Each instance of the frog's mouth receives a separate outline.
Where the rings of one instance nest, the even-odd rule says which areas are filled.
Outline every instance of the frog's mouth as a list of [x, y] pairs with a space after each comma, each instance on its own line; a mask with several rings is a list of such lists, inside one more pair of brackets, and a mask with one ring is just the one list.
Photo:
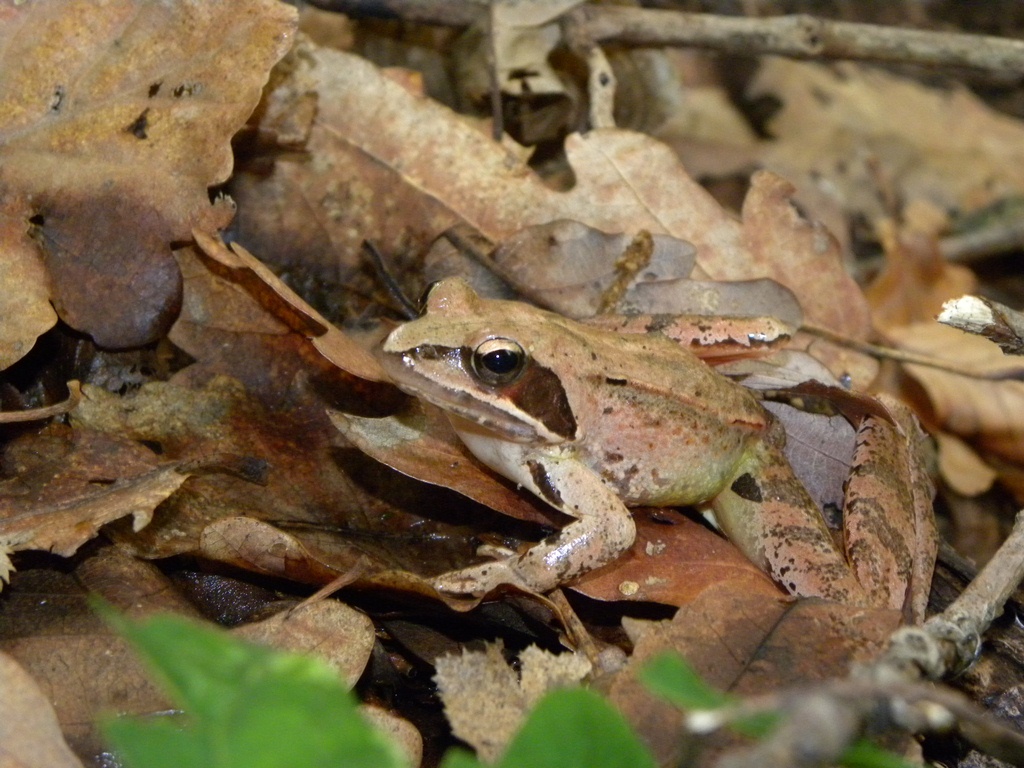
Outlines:
[[551, 392], [549, 378], [553, 376], [547, 369], [536, 366], [512, 386], [490, 386], [482, 383], [473, 375], [466, 362], [472, 350], [465, 348], [431, 346], [429, 350], [419, 347], [401, 352], [383, 351], [380, 356], [382, 367], [396, 385], [407, 393], [425, 400], [468, 421], [478, 424], [504, 439], [520, 443], [562, 443], [576, 438], [576, 424], [564, 392], [556, 379], [557, 391]]

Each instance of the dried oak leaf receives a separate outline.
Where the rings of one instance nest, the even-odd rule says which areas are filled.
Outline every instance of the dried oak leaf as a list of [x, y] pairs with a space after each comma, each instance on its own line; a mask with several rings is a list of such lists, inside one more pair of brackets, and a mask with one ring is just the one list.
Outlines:
[[139, 530], [149, 523], [155, 507], [176, 491], [189, 476], [176, 462], [158, 462], [156, 456], [146, 448], [127, 439], [88, 430], [69, 431], [56, 427], [36, 434], [26, 434], [6, 444], [3, 455], [4, 470], [8, 477], [0, 485], [0, 585], [8, 579], [13, 566], [8, 556], [13, 551], [31, 549], [51, 551], [63, 556], [70, 556], [105, 524], [129, 515], [133, 516], [133, 529]]
[[464, 651], [459, 655], [447, 655], [436, 659], [436, 680], [447, 718], [455, 735], [472, 746], [483, 760], [492, 762], [498, 759], [533, 705], [546, 693], [553, 689], [578, 684], [591, 673], [592, 666], [583, 654], [566, 653], [555, 655], [531, 645], [519, 654], [519, 673], [512, 669], [504, 657], [502, 644], [488, 643], [484, 651]]
[[887, 215], [878, 189], [879, 169], [897, 197], [904, 199], [924, 198], [946, 209], [971, 210], [1024, 191], [1024, 128], [1018, 120], [999, 114], [963, 87], [940, 89], [876, 69], [847, 62], [827, 65], [777, 58], [763, 60], [749, 92], [753, 96], [772, 96], [783, 105], [770, 121], [767, 128], [777, 140], [766, 146], [762, 157], [767, 166], [796, 181], [839, 198], [845, 210], [871, 221]]
[[[452, 225], [466, 223], [495, 243], [528, 226], [569, 218], [606, 232], [666, 234], [691, 242], [697, 249], [698, 276], [728, 281], [772, 277], [809, 301], [808, 320], [858, 338], [867, 333], [867, 312], [861, 295], [841, 264], [837, 247], [827, 234], [794, 216], [785, 183], [767, 174], [755, 175], [747, 222], [741, 224], [687, 174], [670, 148], [642, 134], [610, 128], [568, 136], [564, 147], [576, 178], [568, 192], [552, 191], [526, 164], [521, 153], [497, 143], [438, 102], [412, 94], [363, 58], [303, 43], [295, 51], [286, 77], [268, 98], [297, 98], [316, 91], [320, 107], [305, 148], [316, 163], [277, 162], [271, 175], [232, 188], [242, 207], [287, 210], [290, 225], [320, 230], [332, 253], [356, 253], [362, 239], [373, 240], [386, 252], [409, 248], [410, 241], [423, 247]], [[316, 254], [275, 253], [261, 246], [257, 249], [274, 262], [289, 263], [308, 255], [310, 265], [319, 262]], [[242, 234], [249, 243], [274, 234], [259, 230], [260, 222]], [[844, 301], [816, 298], [842, 296]]]
[[171, 242], [189, 240], [193, 225], [223, 225], [230, 217], [230, 206], [209, 203], [208, 188], [227, 179], [233, 166], [229, 141], [256, 105], [271, 66], [288, 50], [296, 21], [294, 8], [271, 0], [256, 0], [245, 5], [183, 2], [151, 3], [123, 0], [99, 5], [83, 0], [2, 5], [0, 17], [0, 191], [32, 197], [31, 219], [51, 284], [51, 298], [61, 318], [105, 347], [138, 346], [162, 335], [178, 310], [182, 282], [170, 251]]
[[610, 564], [586, 574], [570, 586], [573, 590], [600, 600], [650, 601], [679, 606], [692, 602], [706, 589], [728, 582], [738, 591], [759, 595], [764, 599], [785, 599], [785, 595], [770, 579], [727, 540], [694, 521], [672, 511], [645, 508], [632, 510], [637, 527], [637, 538], [632, 548]]
[[82, 768], [82, 764], [68, 747], [61, 732], [57, 717], [48, 697], [28, 673], [10, 656], [0, 652], [0, 687], [5, 693], [0, 699], [0, 765], [16, 768]]
[[335, 669], [348, 687], [354, 686], [363, 672], [372, 652], [376, 637], [373, 622], [363, 613], [335, 600], [323, 600], [294, 606], [291, 610], [280, 611], [266, 619], [233, 629], [233, 634], [249, 641], [291, 652], [313, 654], [324, 660]]
[[0, 186], [0, 319], [0, 370], [5, 369], [29, 352], [38, 336], [53, 326], [58, 318], [49, 300], [51, 292], [46, 270], [34, 243], [29, 237], [27, 221], [32, 214], [30, 206], [23, 196], [5, 195]]
[[849, 606], [812, 599], [790, 601], [766, 599], [764, 595], [744, 593], [729, 582], [704, 591], [695, 602], [682, 607], [671, 621], [655, 623], [626, 622], [634, 637], [634, 652], [628, 664], [611, 685], [609, 695], [651, 747], [662, 764], [676, 764], [681, 746], [682, 714], [649, 692], [637, 679], [637, 670], [653, 657], [669, 650], [681, 653], [709, 685], [740, 695], [755, 695], [806, 682], [845, 675], [852, 661], [872, 659], [903, 620], [899, 611], [876, 609], [851, 611]]

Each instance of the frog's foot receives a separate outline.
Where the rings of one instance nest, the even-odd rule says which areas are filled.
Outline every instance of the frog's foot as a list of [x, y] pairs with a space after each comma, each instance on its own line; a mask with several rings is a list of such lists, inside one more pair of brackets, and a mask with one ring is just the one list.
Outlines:
[[630, 512], [613, 490], [596, 474], [581, 463], [539, 455], [529, 462], [529, 475], [523, 478], [524, 484], [559, 510], [576, 519], [557, 534], [534, 545], [524, 553], [440, 575], [432, 581], [439, 591], [460, 594], [484, 595], [502, 584], [509, 584], [529, 592], [544, 593], [614, 560], [634, 543], [636, 531]]

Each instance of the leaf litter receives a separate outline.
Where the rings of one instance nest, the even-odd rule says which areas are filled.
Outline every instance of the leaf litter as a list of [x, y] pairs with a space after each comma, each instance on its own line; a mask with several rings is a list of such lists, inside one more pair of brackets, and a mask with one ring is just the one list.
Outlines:
[[[81, 581], [112, 552], [160, 561], [172, 573], [184, 559], [292, 591], [334, 585], [370, 616], [413, 603], [428, 623], [466, 631], [447, 609], [490, 624], [511, 645], [555, 645], [563, 631], [577, 644], [633, 648], [623, 672], [606, 665], [613, 697], [669, 760], [667, 712], [637, 691], [632, 672], [642, 659], [668, 647], [682, 650], [713, 683], [743, 691], [769, 691], [784, 682], [839, 674], [882, 642], [901, 616], [790, 600], [718, 535], [682, 513], [637, 509], [638, 543], [629, 554], [572, 585], [576, 600], [675, 619], [668, 623], [578, 629], [548, 600], [505, 596], [509, 610], [439, 597], [426, 578], [467, 561], [479, 544], [512, 549], [562, 524], [546, 507], [480, 466], [433, 409], [408, 401], [386, 384], [368, 348], [387, 325], [367, 332], [365, 318], [380, 314], [381, 293], [360, 255], [363, 240], [374, 242], [411, 294], [427, 284], [435, 251], [493, 277], [496, 289], [556, 306], [567, 289], [585, 316], [623, 284], [610, 308], [693, 315], [695, 298], [714, 313], [758, 317], [785, 305], [785, 335], [802, 322], [861, 342], [875, 325], [892, 344], [965, 362], [972, 343], [930, 324], [929, 312], [972, 278], [935, 255], [948, 221], [914, 219], [927, 204], [967, 211], [1019, 191], [1009, 157], [1019, 150], [1018, 121], [996, 115], [962, 89], [944, 92], [864, 68], [766, 62], [749, 88], [781, 99], [769, 140], [751, 144], [750, 132], [729, 133], [772, 171], [754, 173], [734, 214], [687, 173], [674, 150], [687, 142], [681, 111], [659, 128], [671, 146], [638, 131], [606, 127], [564, 135], [563, 183], [538, 174], [529, 150], [424, 94], [422, 79], [295, 36], [293, 12], [281, 3], [253, 2], [244, 11], [211, 6], [40, 2], [0, 7], [7, 31], [0, 80], [0, 335], [0, 402], [8, 412], [49, 408], [59, 401], [41, 378], [75, 372], [75, 360], [54, 358], [41, 367], [29, 354], [37, 340], [77, 338], [78, 349], [139, 349], [165, 362], [160, 375], [124, 376], [117, 392], [89, 379], [64, 422], [3, 428], [1, 552], [38, 548], [68, 557], [103, 530], [105, 539], [70, 561]], [[940, 467], [960, 490], [988, 488], [981, 471], [1021, 491], [1019, 432], [1012, 423], [1015, 381], [978, 382], [916, 365], [903, 368], [921, 386], [887, 385], [912, 397], [924, 422], [942, 433]], [[837, 182], [839, 221], [872, 220], [890, 265], [866, 298], [849, 275], [842, 243], [800, 208], [823, 177]], [[850, 427], [844, 416], [800, 412], [807, 429], [794, 464], [818, 465], [819, 500], [834, 505], [848, 463]], [[789, 344], [861, 390], [875, 377], [876, 363], [856, 350], [799, 333]], [[275, 642], [325, 650], [338, 624], [311, 622], [298, 637], [270, 591], [256, 601], [289, 638]], [[374, 641], [374, 624], [356, 611], [342, 620], [358, 653], [339, 662], [350, 684], [361, 674]], [[670, 249], [689, 267], [622, 266], [624, 253]], [[581, 236], [590, 273], [582, 278], [547, 237]], [[881, 207], [873, 167], [908, 205], [898, 215]], [[897, 115], [909, 105], [936, 119], [927, 133]], [[478, 740], [497, 724], [470, 707], [468, 720]], [[956, 480], [952, 451], [977, 459]], [[363, 452], [405, 474], [442, 487], [434, 490], [375, 464]], [[979, 368], [1009, 366], [978, 347]], [[44, 568], [15, 553], [27, 579]], [[582, 97], [564, 83], [551, 91], [569, 102]], [[384, 644], [400, 668], [403, 649], [393, 638]], [[534, 40], [533, 57], [552, 40], [549, 29]], [[844, 176], [844, 161], [856, 154], [866, 161]], [[209, 191], [226, 182], [234, 203]], [[17, 594], [23, 574], [15, 573], [6, 600]], [[22, 652], [34, 642], [30, 631], [16, 641]], [[245, 124], [246, 142], [228, 143]], [[507, 690], [518, 683], [506, 666]]]

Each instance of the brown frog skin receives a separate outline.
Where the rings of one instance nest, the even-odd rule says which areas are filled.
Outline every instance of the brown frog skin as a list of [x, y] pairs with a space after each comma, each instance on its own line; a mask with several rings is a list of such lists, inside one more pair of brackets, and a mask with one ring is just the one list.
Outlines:
[[575, 520], [557, 534], [522, 553], [437, 576], [434, 585], [445, 592], [482, 595], [505, 583], [542, 593], [610, 562], [631, 546], [636, 533], [628, 505], [693, 506], [710, 513], [727, 536], [751, 559], [791, 593], [855, 603], [888, 603], [899, 608], [906, 596], [901, 590], [862, 584], [783, 454], [784, 432], [751, 391], [717, 373], [688, 350], [662, 336], [620, 333], [592, 327], [523, 303], [482, 299], [462, 279], [450, 278], [431, 288], [422, 317], [395, 328], [381, 345], [380, 358], [387, 373], [400, 388], [445, 410], [460, 439], [480, 461]]

